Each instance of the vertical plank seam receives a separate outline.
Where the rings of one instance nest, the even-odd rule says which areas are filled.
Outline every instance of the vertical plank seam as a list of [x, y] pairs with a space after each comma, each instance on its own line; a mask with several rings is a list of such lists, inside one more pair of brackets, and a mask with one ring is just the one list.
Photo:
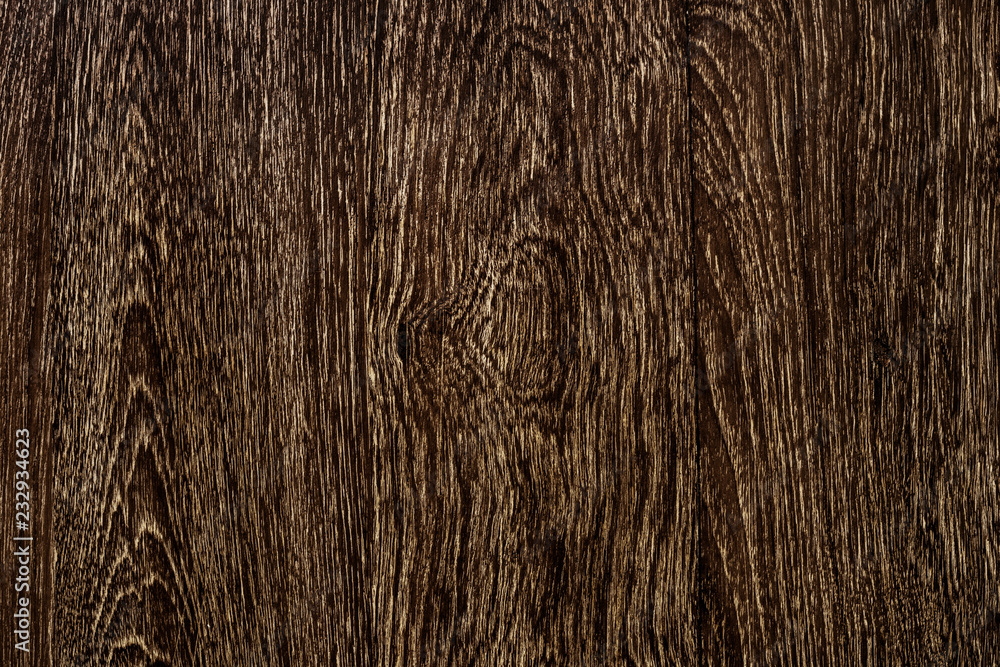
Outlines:
[[[697, 242], [693, 201], [694, 179], [692, 165], [693, 141], [691, 117], [692, 109], [691, 82], [691, 30], [690, 13], [692, 0], [686, 0], [684, 6], [685, 66], [685, 80], [687, 103], [685, 111], [687, 127], [686, 137], [687, 207], [689, 230], [691, 309], [693, 344], [691, 348], [691, 376], [687, 382], [697, 382], [698, 370], [699, 335], [697, 277]], [[702, 503], [701, 480], [701, 451], [699, 433], [699, 392], [693, 390], [690, 394], [693, 401], [691, 417], [692, 421], [695, 452], [694, 496], [693, 547], [695, 554], [693, 591], [697, 597], [694, 606], [696, 617], [694, 621], [696, 646], [699, 666], [704, 664], [702, 621], [703, 607], [701, 587], [701, 515]]]
[[[49, 30], [47, 69], [42, 77], [42, 85], [48, 85], [50, 102], [48, 113], [44, 119], [46, 126], [43, 136], [47, 139], [47, 159], [42, 162], [44, 172], [39, 178], [42, 200], [39, 212], [38, 252], [41, 256], [34, 264], [39, 274], [35, 287], [36, 311], [35, 318], [42, 321], [33, 323], [31, 338], [33, 372], [30, 376], [29, 397], [37, 396], [40, 406], [36, 409], [46, 424], [51, 424], [51, 410], [55, 409], [51, 400], [52, 389], [43, 358], [43, 348], [50, 325], [47, 310], [53, 280], [52, 251], [52, 235], [55, 225], [56, 195], [54, 185], [55, 164], [57, 157], [57, 106], [58, 98], [56, 70], [58, 65], [57, 44], [57, 11], [64, 9], [65, 5], [56, 5], [45, 17]], [[39, 424], [38, 431], [48, 436], [42, 443], [42, 451], [48, 452], [37, 458], [40, 464], [45, 463], [45, 470], [38, 471], [43, 491], [42, 524], [36, 534], [47, 540], [44, 549], [44, 558], [36, 565], [43, 603], [38, 605], [39, 623], [45, 623], [35, 664], [53, 665], [52, 649], [54, 634], [55, 599], [54, 507], [55, 454], [53, 444], [54, 429]], [[32, 406], [29, 410], [29, 420], [36, 411]], [[45, 568], [44, 576], [39, 571]]]
[[[374, 630], [377, 626], [380, 613], [375, 585], [379, 576], [377, 541], [377, 517], [379, 510], [379, 495], [376, 488], [377, 448], [375, 443], [369, 397], [370, 386], [368, 377], [371, 341], [369, 328], [370, 286], [371, 279], [368, 248], [372, 231], [370, 218], [376, 205], [375, 187], [377, 150], [381, 129], [379, 109], [381, 93], [378, 68], [382, 65], [379, 27], [379, 14], [383, 0], [375, 0], [364, 39], [370, 43], [370, 48], [365, 49], [368, 98], [368, 109], [365, 158], [363, 165], [365, 184], [363, 220], [359, 221], [357, 232], [358, 258], [357, 275], [363, 278], [365, 284], [357, 285], [360, 308], [359, 318], [361, 341], [360, 370], [364, 375], [360, 384], [362, 395], [357, 398], [364, 413], [362, 421], [365, 432], [361, 440], [368, 449], [362, 453], [370, 457], [370, 531], [361, 530], [362, 539], [367, 542], [360, 548], [369, 550], [368, 564], [361, 572], [363, 600], [362, 607], [367, 627], [362, 627], [364, 646], [361, 650], [361, 661], [356, 654], [354, 664], [381, 664], [380, 654], [381, 650], [380, 642]], [[371, 652], [368, 656], [363, 656], [366, 650]], [[384, 29], [380, 38], [385, 39]]]

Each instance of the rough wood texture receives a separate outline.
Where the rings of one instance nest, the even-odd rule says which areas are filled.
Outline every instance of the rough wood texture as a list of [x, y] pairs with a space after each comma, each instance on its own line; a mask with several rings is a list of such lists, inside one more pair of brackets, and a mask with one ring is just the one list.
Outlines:
[[695, 464], [692, 393], [693, 336], [690, 231], [687, 221], [686, 100], [683, 17], [677, 6], [638, 5], [603, 9], [528, 4], [473, 8], [459, 1], [432, 7], [413, 1], [388, 8], [374, 87], [378, 135], [367, 264], [369, 286], [367, 343], [376, 488], [375, 558], [371, 585], [375, 593], [379, 664], [573, 664], [694, 662], [695, 658]]
[[[4, 337], [0, 541], [12, 545], [14, 430], [32, 429], [32, 654], [16, 653], [8, 630], [0, 644], [0, 665], [738, 665], [997, 664], [1000, 647], [997, 312], [1000, 185], [1000, 11], [992, 1], [640, 2], [191, 1], [26, 3], [0, 4], [0, 304]], [[9, 629], [14, 592], [3, 590], [0, 611]], [[14, 549], [2, 546], [6, 588]]]
[[55, 455], [55, 606], [49, 638], [55, 664], [169, 664], [182, 665], [335, 664], [364, 659], [371, 631], [363, 579], [371, 470], [357, 367], [361, 351], [357, 242], [363, 210], [364, 67], [341, 47], [365, 21], [332, 4], [253, 5], [162, 3], [117, 7], [95, 2], [68, 6], [57, 21], [55, 199], [48, 351], [54, 354], [52, 447]]
[[[43, 368], [51, 362], [42, 345], [50, 270], [49, 243], [50, 214], [51, 90], [50, 86], [52, 57], [51, 8], [36, 3], [15, 1], [0, 3], [0, 201], [0, 351], [0, 429], [3, 451], [0, 455], [0, 541], [0, 567], [3, 571], [0, 610], [4, 630], [0, 648], [0, 664], [15, 665], [13, 614], [15, 610], [14, 573], [17, 569], [14, 556], [15, 496], [15, 432], [27, 428], [33, 447], [28, 471], [31, 484], [29, 522], [34, 535], [51, 535], [51, 450], [46, 446], [48, 411], [51, 405], [43, 385]], [[50, 574], [44, 566], [50, 557], [51, 540], [40, 539], [36, 545], [29, 578], [35, 590], [43, 591], [51, 588]], [[36, 628], [51, 612], [50, 598], [36, 595], [31, 603]], [[40, 659], [47, 660], [46, 646], [38, 645]]]
[[998, 643], [997, 366], [997, 160], [998, 20], [994, 3], [829, 2], [732, 5], [697, 3], [690, 8], [693, 211], [696, 234], [700, 401], [698, 409], [702, 499], [699, 574], [703, 582], [701, 634], [705, 664], [996, 664]]

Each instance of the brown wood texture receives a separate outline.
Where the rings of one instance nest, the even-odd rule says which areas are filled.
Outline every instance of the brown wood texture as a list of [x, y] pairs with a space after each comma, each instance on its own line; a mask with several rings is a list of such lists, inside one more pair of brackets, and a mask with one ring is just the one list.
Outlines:
[[416, 2], [389, 7], [376, 75], [375, 118], [379, 119], [368, 252], [367, 353], [375, 466], [376, 531], [372, 578], [380, 664], [597, 664], [630, 660], [643, 664], [696, 661], [695, 510], [696, 461], [693, 434], [693, 320], [687, 166], [686, 74], [682, 10], [666, 4], [579, 8], [528, 4], [474, 8], [455, 2], [432, 7]]
[[[0, 305], [3, 323], [0, 483], [1, 665], [951, 665], [998, 664], [1000, 649], [1000, 516], [997, 331], [1000, 182], [1000, 7], [990, 0], [643, 2], [192, 1], [0, 3]], [[15, 431], [31, 429], [31, 653], [13, 648]]]
[[[0, 362], [0, 431], [3, 435], [3, 453], [0, 457], [0, 543], [0, 567], [3, 573], [0, 606], [4, 630], [0, 646], [0, 665], [15, 665], [14, 633], [15, 589], [14, 574], [19, 568], [15, 555], [15, 482], [16, 460], [14, 449], [18, 430], [27, 429], [32, 435], [32, 454], [27, 472], [31, 481], [31, 508], [28, 519], [35, 535], [51, 535], [52, 454], [41, 438], [51, 404], [43, 387], [43, 369], [53, 363], [42, 342], [48, 307], [51, 211], [51, 66], [53, 61], [51, 9], [37, 3], [16, 1], [4, 3], [0, 12], [0, 214], [0, 334], [2, 338]], [[29, 575], [37, 591], [51, 587], [51, 573], [38, 566], [50, 560], [51, 540], [41, 539], [33, 545], [34, 562]], [[52, 599], [46, 596], [32, 596], [33, 632], [38, 632], [52, 612]], [[38, 658], [47, 662], [47, 646], [36, 644]]]
[[54, 607], [48, 631], [54, 665], [175, 665], [342, 664], [369, 656], [372, 629], [363, 577], [371, 469], [357, 360], [362, 352], [358, 250], [364, 210], [365, 62], [344, 44], [361, 43], [365, 20], [334, 4], [259, 5], [245, 11], [226, 3], [113, 6], [95, 2], [65, 6], [56, 21], [54, 196], [49, 342], [55, 361], [51, 371], [52, 447], [55, 456]]
[[703, 581], [701, 631], [705, 664], [995, 664], [998, 638], [997, 374], [997, 163], [998, 17], [995, 3], [831, 3], [696, 4], [690, 12], [693, 213], [696, 238], [700, 401], [698, 407], [701, 483], [699, 580]]

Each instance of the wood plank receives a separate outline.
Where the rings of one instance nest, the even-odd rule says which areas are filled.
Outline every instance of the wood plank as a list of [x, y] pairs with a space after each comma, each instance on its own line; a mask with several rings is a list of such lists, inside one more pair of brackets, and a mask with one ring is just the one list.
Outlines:
[[[997, 476], [1000, 441], [997, 436], [997, 330], [998, 188], [998, 98], [1000, 94], [1000, 29], [994, 3], [917, 4], [890, 11], [874, 4], [861, 15], [863, 32], [868, 35], [857, 155], [861, 156], [856, 197], [866, 215], [858, 218], [858, 255], [848, 281], [870, 276], [870, 289], [859, 291], [856, 322], [863, 323], [870, 363], [859, 380], [872, 388], [864, 407], [870, 431], [861, 441], [868, 463], [868, 497], [859, 499], [859, 508], [872, 518], [866, 559], [856, 576], [867, 585], [861, 593], [885, 601], [886, 612], [881, 621], [890, 661], [917, 664], [995, 664], [1000, 646], [1000, 604], [996, 555], [1000, 542]], [[861, 598], [850, 607], [849, 623], [864, 622], [870, 603]], [[877, 655], [881, 648], [875, 643], [854, 649], [854, 656]]]
[[997, 102], [996, 17], [988, 3], [829, 2], [694, 3], [690, 12], [693, 169], [700, 383], [698, 414], [702, 493], [700, 571], [703, 582], [701, 632], [704, 664], [984, 664], [996, 656], [996, 406], [995, 339], [996, 284], [989, 269], [996, 260], [996, 106]]
[[[44, 389], [47, 361], [42, 353], [45, 338], [49, 232], [51, 128], [52, 13], [44, 3], [10, 1], [0, 5], [0, 216], [0, 347], [4, 351], [0, 357], [0, 435], [3, 452], [0, 456], [0, 561], [4, 590], [0, 598], [0, 613], [5, 629], [0, 645], [0, 665], [29, 665], [34, 656], [46, 661], [48, 648], [46, 628], [51, 609], [50, 545], [46, 540], [14, 542], [14, 537], [44, 536], [51, 532], [51, 479], [50, 430]], [[30, 619], [28, 653], [15, 649], [15, 612], [20, 610], [19, 598], [27, 598]], [[15, 446], [23, 428], [28, 431], [28, 469], [18, 466]], [[15, 550], [30, 544], [27, 582], [21, 580], [20, 558], [15, 558]], [[27, 502], [27, 529], [16, 529], [17, 511], [26, 509], [15, 504]], [[27, 482], [27, 499], [16, 496], [15, 482]]]
[[368, 239], [368, 349], [377, 524], [373, 583], [378, 664], [692, 664], [695, 660], [695, 446], [693, 432], [693, 318], [686, 140], [686, 75], [683, 7], [678, 3], [495, 3], [488, 5], [379, 3], [385, 14], [372, 100], [379, 138], [372, 162], [374, 207]]
[[370, 624], [363, 578], [369, 471], [359, 375], [362, 319], [358, 291], [362, 190], [365, 15], [351, 3], [192, 3], [167, 1], [119, 6], [84, 1], [64, 8], [59, 22], [51, 316], [55, 471], [55, 602], [52, 659], [60, 665], [123, 664], [364, 664]]

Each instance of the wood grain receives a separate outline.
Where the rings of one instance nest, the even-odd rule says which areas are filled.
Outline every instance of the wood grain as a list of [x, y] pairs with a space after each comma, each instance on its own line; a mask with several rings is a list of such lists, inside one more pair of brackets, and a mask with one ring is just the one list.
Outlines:
[[399, 3], [388, 8], [374, 87], [378, 131], [367, 265], [369, 288], [367, 337], [377, 518], [374, 572], [378, 664], [659, 664], [695, 661], [695, 454], [693, 434], [691, 281], [689, 244], [683, 15], [676, 4], [574, 7], [571, 3], [493, 5]]
[[370, 624], [362, 575], [370, 472], [356, 359], [361, 351], [357, 252], [363, 173], [356, 167], [364, 150], [364, 68], [340, 47], [366, 25], [343, 6], [166, 2], [120, 7], [91, 2], [65, 8], [58, 33], [54, 232], [50, 349], [61, 350], [54, 381], [56, 603], [51, 640], [55, 664], [347, 664], [364, 658]]
[[[130, 665], [987, 665], [1000, 655], [997, 317], [1000, 178], [1000, 14], [992, 0], [645, 1], [228, 1], [224, 0], [0, 2], [0, 238], [5, 452], [21, 427], [32, 431], [32, 653], [23, 656], [5, 633], [0, 664], [86, 667]], [[14, 456], [0, 456], [0, 542], [12, 544]], [[5, 588], [14, 569], [13, 548], [0, 547]], [[15, 597], [6, 589], [0, 611], [9, 624]]]
[[[50, 79], [53, 54], [51, 9], [38, 3], [13, 1], [0, 4], [0, 191], [0, 331], [3, 353], [0, 357], [0, 431], [3, 435], [3, 454], [0, 458], [0, 543], [0, 565], [4, 590], [0, 598], [0, 612], [4, 626], [4, 637], [0, 644], [0, 664], [16, 665], [13, 616], [15, 609], [14, 573], [17, 569], [14, 555], [15, 501], [15, 462], [14, 449], [17, 430], [28, 429], [30, 436], [30, 525], [34, 535], [51, 535], [52, 460], [48, 426], [51, 403], [45, 400], [44, 369], [51, 364], [43, 343], [46, 325], [47, 295], [51, 265], [49, 254], [51, 220], [50, 159], [52, 136]], [[41, 538], [33, 547], [28, 581], [36, 592], [51, 591], [51, 542]], [[43, 625], [37, 622], [51, 613], [51, 597], [36, 594], [31, 601], [35, 635]], [[37, 642], [38, 657], [47, 660], [47, 644]]]
[[701, 549], [703, 661], [707, 664], [993, 664], [996, 659], [996, 472], [997, 468], [995, 340], [997, 187], [995, 173], [997, 93], [996, 14], [990, 3], [750, 3], [738, 6], [705, 2], [691, 6], [693, 205], [696, 235], [699, 365], [703, 373], [697, 419], [702, 477]]

